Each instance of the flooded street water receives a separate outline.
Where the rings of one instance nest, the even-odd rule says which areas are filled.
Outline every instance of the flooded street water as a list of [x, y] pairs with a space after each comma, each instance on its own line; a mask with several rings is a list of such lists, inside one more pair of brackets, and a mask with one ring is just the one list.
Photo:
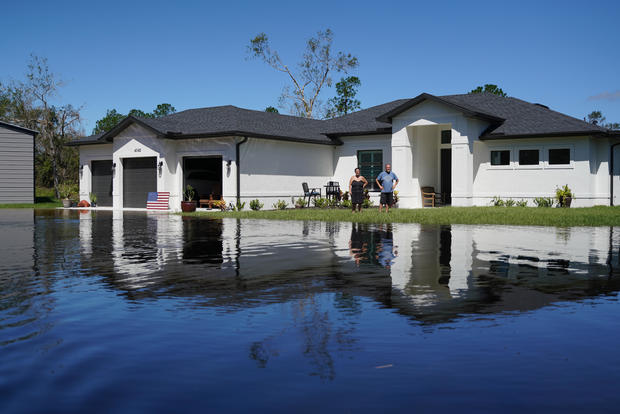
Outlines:
[[214, 220], [163, 214], [45, 210], [0, 210], [0, 412], [249, 412], [370, 412], [405, 411], [516, 412], [617, 411], [620, 376], [620, 305], [620, 228], [561, 228], [494, 226], [425, 226], [414, 224], [375, 225], [290, 221]]

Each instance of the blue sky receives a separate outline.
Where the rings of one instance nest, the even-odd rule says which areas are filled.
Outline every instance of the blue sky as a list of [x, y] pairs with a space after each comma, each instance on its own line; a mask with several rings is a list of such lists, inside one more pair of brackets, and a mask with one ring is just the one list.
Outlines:
[[[363, 81], [358, 96], [365, 107], [426, 92], [437, 94], [465, 93], [483, 83], [496, 83], [510, 95], [533, 102], [543, 103], [558, 111], [581, 118], [594, 109], [602, 110], [608, 121], [620, 122], [620, 1], [525, 1], [513, 2], [385, 1], [243, 2], [239, 1], [217, 2], [197, 1], [95, 2], [61, 1], [53, 2], [12, 2], [2, 7], [4, 16], [0, 31], [0, 82], [23, 78], [30, 53], [48, 58], [51, 69], [66, 82], [57, 101], [83, 106], [84, 128], [87, 134], [110, 107], [126, 113], [131, 107], [149, 111], [162, 102], [172, 103], [178, 110], [228, 104], [259, 110], [276, 103], [287, 78], [257, 60], [246, 60], [246, 46], [256, 33], [265, 32], [286, 62], [299, 62], [306, 40], [320, 29], [331, 28], [335, 35], [334, 48], [355, 54], [361, 62], [355, 73]], [[322, 95], [325, 100], [334, 95], [333, 88]]]

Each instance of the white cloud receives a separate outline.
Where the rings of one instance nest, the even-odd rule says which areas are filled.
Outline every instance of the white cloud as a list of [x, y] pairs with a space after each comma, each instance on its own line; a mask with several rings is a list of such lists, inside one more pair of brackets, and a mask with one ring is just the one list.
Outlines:
[[617, 90], [613, 92], [606, 91], [593, 96], [589, 96], [588, 100], [602, 100], [613, 101], [620, 100], [620, 90]]

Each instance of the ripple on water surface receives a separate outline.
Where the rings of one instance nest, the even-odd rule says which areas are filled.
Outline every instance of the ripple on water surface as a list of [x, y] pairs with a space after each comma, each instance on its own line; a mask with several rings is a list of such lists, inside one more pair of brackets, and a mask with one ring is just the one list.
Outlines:
[[620, 229], [606, 227], [561, 229], [540, 227], [382, 225], [191, 218], [164, 214], [11, 210], [0, 210], [0, 410], [4, 412], [163, 411], [246, 411], [251, 408], [275, 411], [383, 411], [411, 406], [423, 410], [456, 408], [462, 411], [585, 410], [610, 411], [619, 403], [615, 388], [620, 378], [620, 360], [614, 345], [619, 339], [618, 312]]

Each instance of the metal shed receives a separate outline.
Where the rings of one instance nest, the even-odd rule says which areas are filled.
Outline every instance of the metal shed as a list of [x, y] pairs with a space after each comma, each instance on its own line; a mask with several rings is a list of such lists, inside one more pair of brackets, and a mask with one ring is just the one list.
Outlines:
[[32, 130], [15, 125], [6, 122], [0, 121], [0, 204], [29, 203], [34, 203], [35, 199], [34, 152], [34, 143], [37, 132]]

